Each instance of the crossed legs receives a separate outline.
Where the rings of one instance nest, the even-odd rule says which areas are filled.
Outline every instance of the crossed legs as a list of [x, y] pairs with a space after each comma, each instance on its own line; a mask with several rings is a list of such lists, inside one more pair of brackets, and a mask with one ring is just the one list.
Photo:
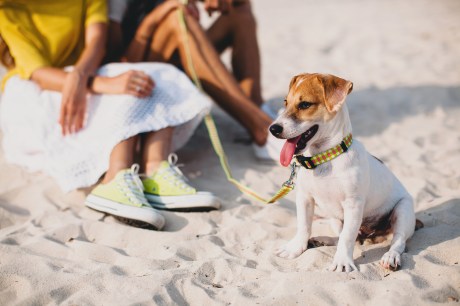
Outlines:
[[220, 16], [207, 31], [207, 36], [219, 53], [230, 47], [232, 50], [232, 72], [246, 96], [250, 98], [255, 103], [260, 106], [263, 102], [261, 93], [260, 74], [261, 67], [259, 50], [256, 33], [256, 21], [251, 9], [250, 1], [247, 1], [240, 5], [231, 8], [228, 14]]
[[[204, 31], [194, 18], [185, 13], [185, 18], [187, 26], [187, 37], [185, 38], [181, 28], [177, 9], [172, 9], [159, 18], [155, 18], [159, 21], [154, 30], [150, 45], [146, 51], [144, 60], [176, 63], [178, 59], [189, 76], [193, 73], [189, 70], [187, 52], [190, 51], [196, 73], [206, 92], [225, 110], [243, 126], [247, 129], [256, 144], [263, 145], [266, 141], [268, 134], [268, 128], [272, 120], [257, 105], [261, 103], [260, 90], [260, 78], [258, 70], [259, 64], [251, 65], [237, 59], [247, 56], [245, 49], [250, 49], [249, 45], [244, 45], [245, 40], [241, 39], [236, 44], [237, 31], [233, 31], [234, 37], [230, 40], [227, 35], [216, 35], [220, 34], [228, 34], [230, 28], [226, 27], [232, 25], [226, 17], [221, 17], [215, 27], [210, 29], [210, 34], [216, 42], [221, 42], [221, 49], [225, 46], [225, 42], [231, 42], [234, 49], [233, 65], [239, 81], [229, 72], [221, 61], [219, 55]], [[162, 14], [160, 7], [154, 10], [150, 14]], [[136, 61], [127, 54], [127, 61]], [[146, 18], [143, 22], [149, 22], [150, 18]], [[187, 41], [189, 49], [186, 48], [185, 41]], [[248, 98], [254, 96], [254, 101]], [[259, 61], [257, 52], [256, 61]]]

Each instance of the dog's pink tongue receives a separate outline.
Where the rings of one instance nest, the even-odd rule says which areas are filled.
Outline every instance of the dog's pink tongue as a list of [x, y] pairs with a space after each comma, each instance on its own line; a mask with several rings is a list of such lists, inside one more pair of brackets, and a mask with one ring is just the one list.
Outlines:
[[297, 142], [298, 142], [301, 136], [297, 136], [299, 137], [289, 139], [287, 140], [282, 149], [280, 155], [280, 164], [286, 167], [289, 166], [290, 163], [295, 152]]

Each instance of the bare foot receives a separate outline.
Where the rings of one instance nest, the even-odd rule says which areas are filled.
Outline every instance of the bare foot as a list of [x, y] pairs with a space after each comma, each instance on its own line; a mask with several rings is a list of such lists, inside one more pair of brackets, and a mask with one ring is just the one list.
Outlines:
[[248, 127], [249, 132], [251, 135], [253, 139], [254, 143], [255, 143], [260, 146], [264, 145], [266, 143], [268, 135], [268, 129], [272, 122], [272, 120], [270, 117], [260, 110], [258, 111], [261, 112], [257, 114], [253, 114], [252, 120], [252, 124]]

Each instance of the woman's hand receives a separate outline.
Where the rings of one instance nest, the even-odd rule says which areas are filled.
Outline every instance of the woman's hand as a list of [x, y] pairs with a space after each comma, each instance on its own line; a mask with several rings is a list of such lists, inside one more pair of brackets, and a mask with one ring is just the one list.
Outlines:
[[92, 91], [99, 94], [125, 94], [132, 95], [139, 98], [145, 98], [151, 95], [155, 85], [154, 81], [145, 73], [142, 71], [130, 70], [126, 72], [114, 77], [108, 77], [96, 76], [93, 83]]
[[86, 112], [86, 98], [87, 88], [86, 90], [87, 77], [82, 73], [76, 69], [66, 75], [62, 90], [62, 98], [59, 121], [62, 130], [62, 134], [66, 135], [77, 132], [83, 128]]

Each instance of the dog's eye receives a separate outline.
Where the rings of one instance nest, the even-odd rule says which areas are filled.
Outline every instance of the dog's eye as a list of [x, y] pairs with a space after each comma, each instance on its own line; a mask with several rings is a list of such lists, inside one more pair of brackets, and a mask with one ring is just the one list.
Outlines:
[[298, 104], [298, 109], [301, 110], [307, 109], [311, 107], [314, 104], [309, 102], [303, 101]]

